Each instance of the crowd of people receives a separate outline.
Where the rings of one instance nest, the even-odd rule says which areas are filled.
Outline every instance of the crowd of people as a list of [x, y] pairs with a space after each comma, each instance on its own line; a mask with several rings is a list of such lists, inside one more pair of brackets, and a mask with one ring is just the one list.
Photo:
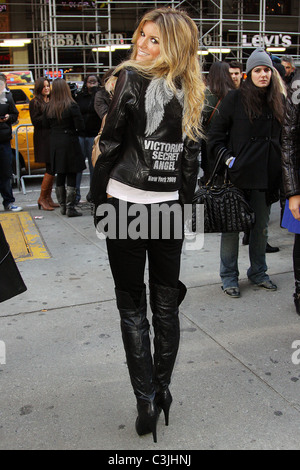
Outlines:
[[[195, 23], [185, 12], [169, 8], [157, 8], [143, 17], [133, 36], [133, 46], [130, 58], [107, 73], [102, 82], [93, 74], [86, 75], [81, 92], [74, 99], [66, 80], [54, 79], [51, 88], [48, 79], [38, 78], [35, 84], [35, 97], [29, 105], [34, 131], [35, 160], [45, 163], [46, 170], [38, 203], [40, 210], [53, 211], [58, 205], [62, 214], [72, 218], [82, 215], [76, 207], [81, 198], [80, 189], [81, 176], [87, 160], [90, 173], [90, 189], [87, 199], [95, 204], [95, 222], [113, 223], [115, 236], [106, 237], [108, 257], [114, 281], [117, 305], [120, 315], [122, 336], [130, 378], [137, 403], [136, 431], [140, 435], [152, 433], [155, 442], [158, 416], [163, 410], [167, 426], [172, 398], [169, 388], [180, 340], [179, 307], [186, 294], [186, 288], [179, 279], [184, 229], [180, 237], [176, 236], [175, 219], [170, 218], [169, 236], [163, 237], [164, 208], [180, 211], [183, 226], [182, 207], [192, 202], [199, 175], [199, 154], [203, 173], [199, 184], [206, 184], [216, 159], [222, 157], [217, 176], [223, 181], [226, 170], [232, 183], [244, 191], [256, 217], [254, 228], [243, 236], [249, 246], [250, 267], [246, 275], [253, 284], [271, 292], [278, 288], [267, 274], [266, 253], [268, 245], [268, 227], [271, 205], [279, 200], [282, 204], [282, 217], [279, 223], [295, 234], [293, 261], [296, 287], [294, 297], [296, 309], [300, 315], [300, 188], [299, 173], [300, 159], [299, 104], [295, 97], [296, 69], [292, 57], [274, 58], [260, 47], [250, 55], [244, 68], [240, 62], [214, 62], [206, 78], [201, 72], [198, 55], [198, 32]], [[11, 189], [11, 125], [16, 121], [18, 113], [2, 76], [0, 76], [0, 189], [5, 210], [18, 211]], [[231, 298], [240, 298], [238, 258], [239, 250], [239, 233], [223, 233], [221, 237], [220, 272], [223, 292]], [[149, 288], [154, 336], [154, 356], [151, 352], [145, 278], [146, 258], [149, 264]], [[129, 227], [136, 213], [140, 214], [139, 223], [148, 222], [145, 236], [129, 237]], [[121, 219], [107, 220], [106, 215], [111, 211], [120, 216], [125, 207], [127, 235], [121, 231]], [[98, 155], [95, 166], [91, 159], [94, 140], [101, 130]], [[52, 199], [52, 186], [56, 177], [57, 204]], [[156, 208], [161, 217], [154, 221], [151, 216]]]

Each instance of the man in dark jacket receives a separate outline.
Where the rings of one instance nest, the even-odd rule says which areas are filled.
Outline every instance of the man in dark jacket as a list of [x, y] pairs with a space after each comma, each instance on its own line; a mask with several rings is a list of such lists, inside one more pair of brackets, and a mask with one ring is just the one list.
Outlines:
[[285, 69], [285, 73], [284, 82], [285, 82], [287, 87], [289, 87], [293, 81], [296, 70], [295, 63], [293, 58], [294, 57], [286, 55], [288, 56], [283, 56], [281, 59], [281, 64], [283, 65]]
[[12, 137], [12, 126], [18, 119], [18, 113], [11, 94], [6, 87], [6, 78], [4, 74], [0, 74], [0, 192], [2, 196], [4, 209], [13, 212], [18, 212], [23, 209], [15, 204], [15, 199], [13, 195], [11, 179], [12, 177], [12, 153], [10, 141]]

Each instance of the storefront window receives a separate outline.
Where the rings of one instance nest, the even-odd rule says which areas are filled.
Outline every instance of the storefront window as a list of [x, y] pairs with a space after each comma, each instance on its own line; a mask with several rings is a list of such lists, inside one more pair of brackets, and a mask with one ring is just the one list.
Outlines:
[[[291, 15], [291, 0], [267, 0], [266, 5], [266, 15]], [[260, 0], [244, 0], [244, 14], [259, 14]]]

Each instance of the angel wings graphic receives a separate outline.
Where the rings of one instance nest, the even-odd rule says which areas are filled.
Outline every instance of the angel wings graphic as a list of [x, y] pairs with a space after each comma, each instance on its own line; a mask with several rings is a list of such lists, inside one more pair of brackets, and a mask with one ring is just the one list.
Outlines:
[[[173, 91], [169, 88], [165, 79], [163, 77], [158, 79], [153, 79], [150, 83], [147, 89], [145, 99], [145, 106], [147, 121], [145, 134], [147, 137], [151, 135], [156, 131], [163, 119], [165, 110], [165, 106], [169, 103], [174, 96]], [[177, 90], [176, 95], [175, 95], [179, 102], [183, 109], [184, 103], [184, 99], [183, 90]]]

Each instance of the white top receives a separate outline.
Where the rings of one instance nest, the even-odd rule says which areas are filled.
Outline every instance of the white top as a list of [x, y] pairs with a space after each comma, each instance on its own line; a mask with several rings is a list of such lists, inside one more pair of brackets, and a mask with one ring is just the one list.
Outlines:
[[164, 201], [179, 200], [179, 191], [165, 192], [147, 191], [131, 187], [123, 183], [117, 181], [111, 178], [108, 183], [107, 188], [107, 193], [111, 196], [121, 200], [138, 204], [148, 204], [166, 202]]

